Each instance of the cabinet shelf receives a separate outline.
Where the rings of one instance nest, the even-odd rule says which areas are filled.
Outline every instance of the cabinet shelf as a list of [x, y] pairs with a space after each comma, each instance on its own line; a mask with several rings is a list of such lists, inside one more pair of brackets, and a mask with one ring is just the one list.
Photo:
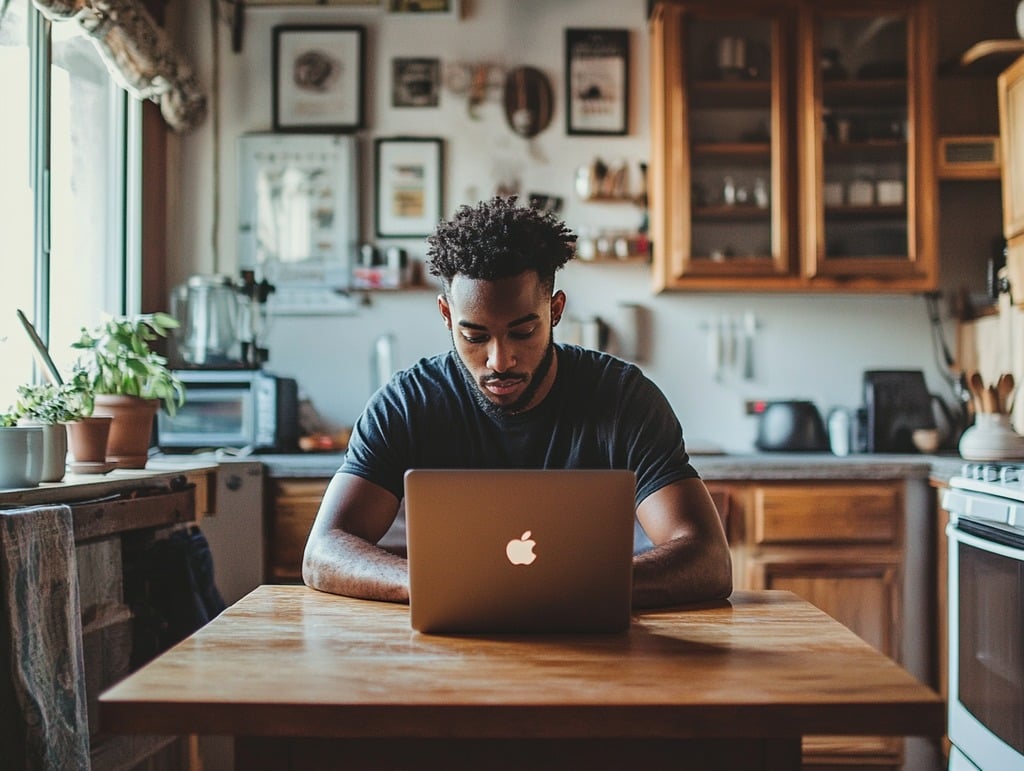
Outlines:
[[695, 80], [690, 83], [690, 97], [694, 108], [767, 109], [771, 107], [772, 85], [769, 81], [751, 81], [741, 80], [729, 81], [707, 80]]
[[726, 142], [699, 142], [693, 144], [692, 153], [695, 161], [706, 159], [720, 160], [743, 159], [769, 160], [771, 155], [771, 145], [767, 142], [738, 143]]
[[905, 218], [907, 211], [906, 205], [871, 205], [865, 206], [849, 205], [827, 206], [824, 215], [829, 218], [845, 219], [872, 218]]
[[844, 107], [848, 106], [865, 107], [883, 106], [888, 107], [906, 106], [908, 89], [906, 79], [879, 78], [877, 79], [849, 79], [825, 81], [823, 85], [824, 104], [829, 107]]
[[908, 148], [907, 141], [900, 139], [871, 139], [862, 141], [843, 142], [828, 140], [823, 143], [826, 159], [836, 161], [866, 161], [871, 162], [889, 160], [897, 161], [905, 158]]
[[692, 211], [692, 216], [695, 221], [709, 221], [754, 220], [769, 219], [771, 215], [771, 210], [768, 206], [763, 208], [752, 205], [711, 205], [709, 206], [695, 206]]

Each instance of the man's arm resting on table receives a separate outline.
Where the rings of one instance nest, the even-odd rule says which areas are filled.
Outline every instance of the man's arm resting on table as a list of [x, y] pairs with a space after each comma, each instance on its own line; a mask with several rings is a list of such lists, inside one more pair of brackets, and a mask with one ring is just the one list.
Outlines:
[[375, 546], [396, 518], [399, 502], [393, 494], [373, 483], [351, 474], [339, 473], [332, 478], [325, 493], [306, 544], [302, 568], [303, 579], [307, 586], [326, 592], [367, 599], [406, 602], [409, 598], [407, 560]]
[[637, 515], [655, 548], [634, 558], [633, 605], [637, 608], [661, 607], [685, 603], [726, 598], [732, 593], [732, 567], [727, 541], [713, 501], [701, 479], [685, 479], [668, 485], [647, 497], [638, 507]]

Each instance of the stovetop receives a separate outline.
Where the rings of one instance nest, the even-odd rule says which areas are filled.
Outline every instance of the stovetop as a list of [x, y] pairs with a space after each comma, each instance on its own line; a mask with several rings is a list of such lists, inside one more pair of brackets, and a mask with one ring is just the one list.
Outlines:
[[969, 462], [964, 464], [959, 475], [950, 479], [950, 487], [943, 499], [943, 504], [954, 520], [962, 516], [1003, 524], [1016, 529], [1024, 529], [1024, 463], [997, 462]]

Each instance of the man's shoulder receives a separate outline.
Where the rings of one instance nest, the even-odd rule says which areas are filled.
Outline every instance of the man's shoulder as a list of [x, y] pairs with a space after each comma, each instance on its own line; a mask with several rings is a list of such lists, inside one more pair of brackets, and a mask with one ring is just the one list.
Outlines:
[[564, 365], [578, 373], [591, 375], [595, 373], [599, 373], [605, 376], [618, 374], [624, 376], [644, 375], [638, 366], [607, 352], [599, 351], [570, 344], [557, 344], [560, 354], [560, 367]]
[[440, 393], [450, 392], [458, 374], [458, 370], [450, 351], [422, 358], [407, 368], [397, 371], [378, 394], [386, 399], [411, 400], [415, 401], [422, 397], [432, 399], [436, 399]]

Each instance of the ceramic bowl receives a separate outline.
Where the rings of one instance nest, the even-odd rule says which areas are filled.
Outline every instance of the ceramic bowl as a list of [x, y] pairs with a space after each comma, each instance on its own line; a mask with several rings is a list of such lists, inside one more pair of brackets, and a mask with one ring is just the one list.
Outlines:
[[39, 484], [43, 470], [43, 455], [44, 451], [43, 430], [42, 426], [14, 426], [0, 428], [0, 489], [34, 487]]

